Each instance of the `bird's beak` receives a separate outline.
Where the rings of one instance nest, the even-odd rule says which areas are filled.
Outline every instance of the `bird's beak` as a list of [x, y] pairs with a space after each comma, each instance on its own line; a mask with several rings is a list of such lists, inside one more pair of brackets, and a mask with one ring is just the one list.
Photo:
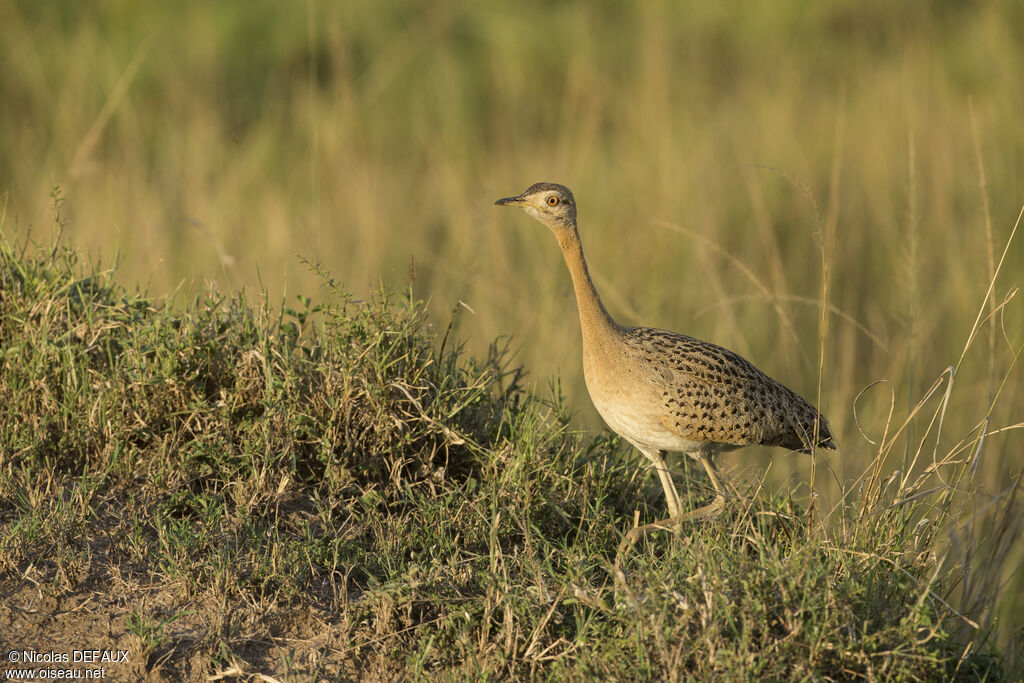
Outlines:
[[510, 197], [499, 199], [495, 202], [496, 205], [507, 206], [511, 206], [522, 205], [526, 202], [522, 199], [522, 195], [514, 197]]

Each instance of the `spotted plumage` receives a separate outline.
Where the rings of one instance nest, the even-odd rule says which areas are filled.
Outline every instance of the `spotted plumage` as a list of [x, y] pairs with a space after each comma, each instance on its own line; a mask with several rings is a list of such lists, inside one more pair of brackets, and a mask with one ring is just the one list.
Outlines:
[[743, 357], [725, 348], [687, 336], [663, 330], [642, 328], [622, 328], [621, 338], [628, 358], [646, 370], [648, 382], [661, 390], [666, 420], [681, 437], [694, 441], [708, 441], [720, 445], [718, 451], [750, 445], [780, 446], [794, 451], [808, 453], [812, 447], [835, 448], [828, 425], [810, 404], [794, 392], [766, 375]]
[[[650, 460], [661, 481], [669, 509], [670, 518], [631, 531], [626, 539], [633, 540], [650, 528], [668, 528], [682, 521], [716, 515], [724, 505], [724, 492], [713, 464], [716, 454], [749, 445], [779, 446], [804, 453], [820, 448], [836, 448], [828, 424], [815, 408], [794, 392], [768, 376], [739, 355], [720, 346], [660, 329], [619, 326], [605, 310], [591, 279], [579, 239], [575, 199], [568, 188], [554, 183], [536, 183], [518, 196], [497, 200], [496, 204], [518, 206], [549, 227], [559, 243], [574, 284], [582, 331], [584, 376], [595, 407], [611, 428], [639, 449]], [[664, 459], [665, 452], [683, 452], [702, 463], [717, 493], [711, 504], [683, 514], [677, 492]]]

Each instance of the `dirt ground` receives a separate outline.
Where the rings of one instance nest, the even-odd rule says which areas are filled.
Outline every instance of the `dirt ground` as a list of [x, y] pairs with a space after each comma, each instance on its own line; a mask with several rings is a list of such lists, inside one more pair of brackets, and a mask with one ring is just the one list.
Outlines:
[[[31, 567], [22, 580], [0, 579], [0, 638], [0, 655], [5, 676], [18, 669], [35, 669], [37, 678], [61, 670], [77, 670], [69, 676], [121, 681], [288, 680], [392, 680], [397, 674], [395, 662], [388, 662], [382, 653], [359, 658], [351, 645], [352, 633], [346, 619], [336, 620], [307, 607], [258, 613], [250, 605], [225, 611], [219, 599], [211, 595], [198, 600], [185, 599], [174, 587], [96, 580], [84, 582], [74, 591], [51, 597]], [[147, 630], [137, 627], [139, 615], [162, 627]], [[229, 643], [224, 652], [211, 652], [211, 643]], [[221, 640], [210, 637], [217, 631], [228, 635]], [[34, 653], [41, 658], [34, 663], [25, 660]]]

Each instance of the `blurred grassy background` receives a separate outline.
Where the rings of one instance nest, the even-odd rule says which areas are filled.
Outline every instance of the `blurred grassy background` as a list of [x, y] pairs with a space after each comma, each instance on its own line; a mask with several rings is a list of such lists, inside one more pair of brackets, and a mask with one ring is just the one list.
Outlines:
[[[960, 355], [1024, 196], [1024, 92], [1021, 88], [1023, 5], [1019, 2], [896, 4], [882, 0], [822, 2], [464, 3], [447, 2], [45, 3], [0, 1], [0, 191], [5, 192], [6, 228], [45, 242], [52, 228], [51, 187], [61, 186], [66, 232], [78, 246], [111, 262], [116, 253], [121, 280], [158, 294], [212, 280], [224, 288], [264, 286], [271, 296], [322, 295], [321, 282], [297, 256], [320, 262], [357, 295], [406, 284], [414, 260], [416, 292], [430, 298], [438, 325], [460, 299], [476, 313], [461, 313], [457, 334], [478, 351], [498, 335], [511, 335], [519, 357], [541, 387], [557, 372], [584, 425], [600, 425], [583, 389], [575, 305], [559, 251], [544, 227], [491, 203], [542, 179], [568, 184], [578, 196], [583, 240], [600, 291], [619, 322], [671, 328], [731, 347], [813, 400], [817, 392], [820, 344], [824, 349], [821, 406], [832, 422], [843, 450], [825, 461], [845, 481], [860, 474], [876, 450], [857, 433], [852, 405], [858, 392], [876, 379], [892, 380], [900, 418]], [[1014, 301], [1001, 320], [1006, 334], [985, 328], [959, 371], [943, 434], [955, 443], [982, 419], [1024, 336], [1024, 317]], [[981, 468], [993, 493], [1022, 469], [1021, 441], [1012, 432], [990, 439]], [[1020, 373], [1011, 374], [991, 420], [995, 428], [1020, 421]], [[866, 432], [880, 435], [890, 398], [880, 387], [859, 403]], [[993, 290], [994, 303], [1020, 283], [1024, 253], [1017, 241]], [[775, 480], [807, 481], [807, 459], [790, 457], [770, 467]], [[829, 268], [828, 303], [835, 308], [821, 338], [822, 253]], [[767, 453], [754, 450], [727, 461], [769, 468]], [[801, 187], [816, 196], [820, 222]]]

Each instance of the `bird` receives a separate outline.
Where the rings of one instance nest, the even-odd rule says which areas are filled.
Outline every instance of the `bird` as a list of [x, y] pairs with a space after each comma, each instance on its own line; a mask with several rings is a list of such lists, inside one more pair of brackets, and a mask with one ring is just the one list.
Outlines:
[[[576, 201], [570, 189], [560, 184], [539, 181], [517, 195], [496, 200], [496, 205], [522, 208], [526, 214], [548, 227], [560, 246], [572, 280], [582, 332], [582, 355], [585, 383], [596, 410], [611, 429], [641, 452], [659, 477], [666, 498], [668, 518], [631, 529], [623, 542], [632, 542], [654, 529], [677, 529], [684, 522], [715, 517], [725, 508], [725, 492], [714, 460], [718, 454], [751, 445], [776, 446], [803, 453], [837, 448], [827, 420], [807, 401], [736, 353], [723, 347], [682, 334], [654, 328], [618, 325], [604, 306], [591, 278], [578, 231]], [[715, 491], [711, 503], [685, 513], [664, 456], [682, 452], [702, 464]]]

